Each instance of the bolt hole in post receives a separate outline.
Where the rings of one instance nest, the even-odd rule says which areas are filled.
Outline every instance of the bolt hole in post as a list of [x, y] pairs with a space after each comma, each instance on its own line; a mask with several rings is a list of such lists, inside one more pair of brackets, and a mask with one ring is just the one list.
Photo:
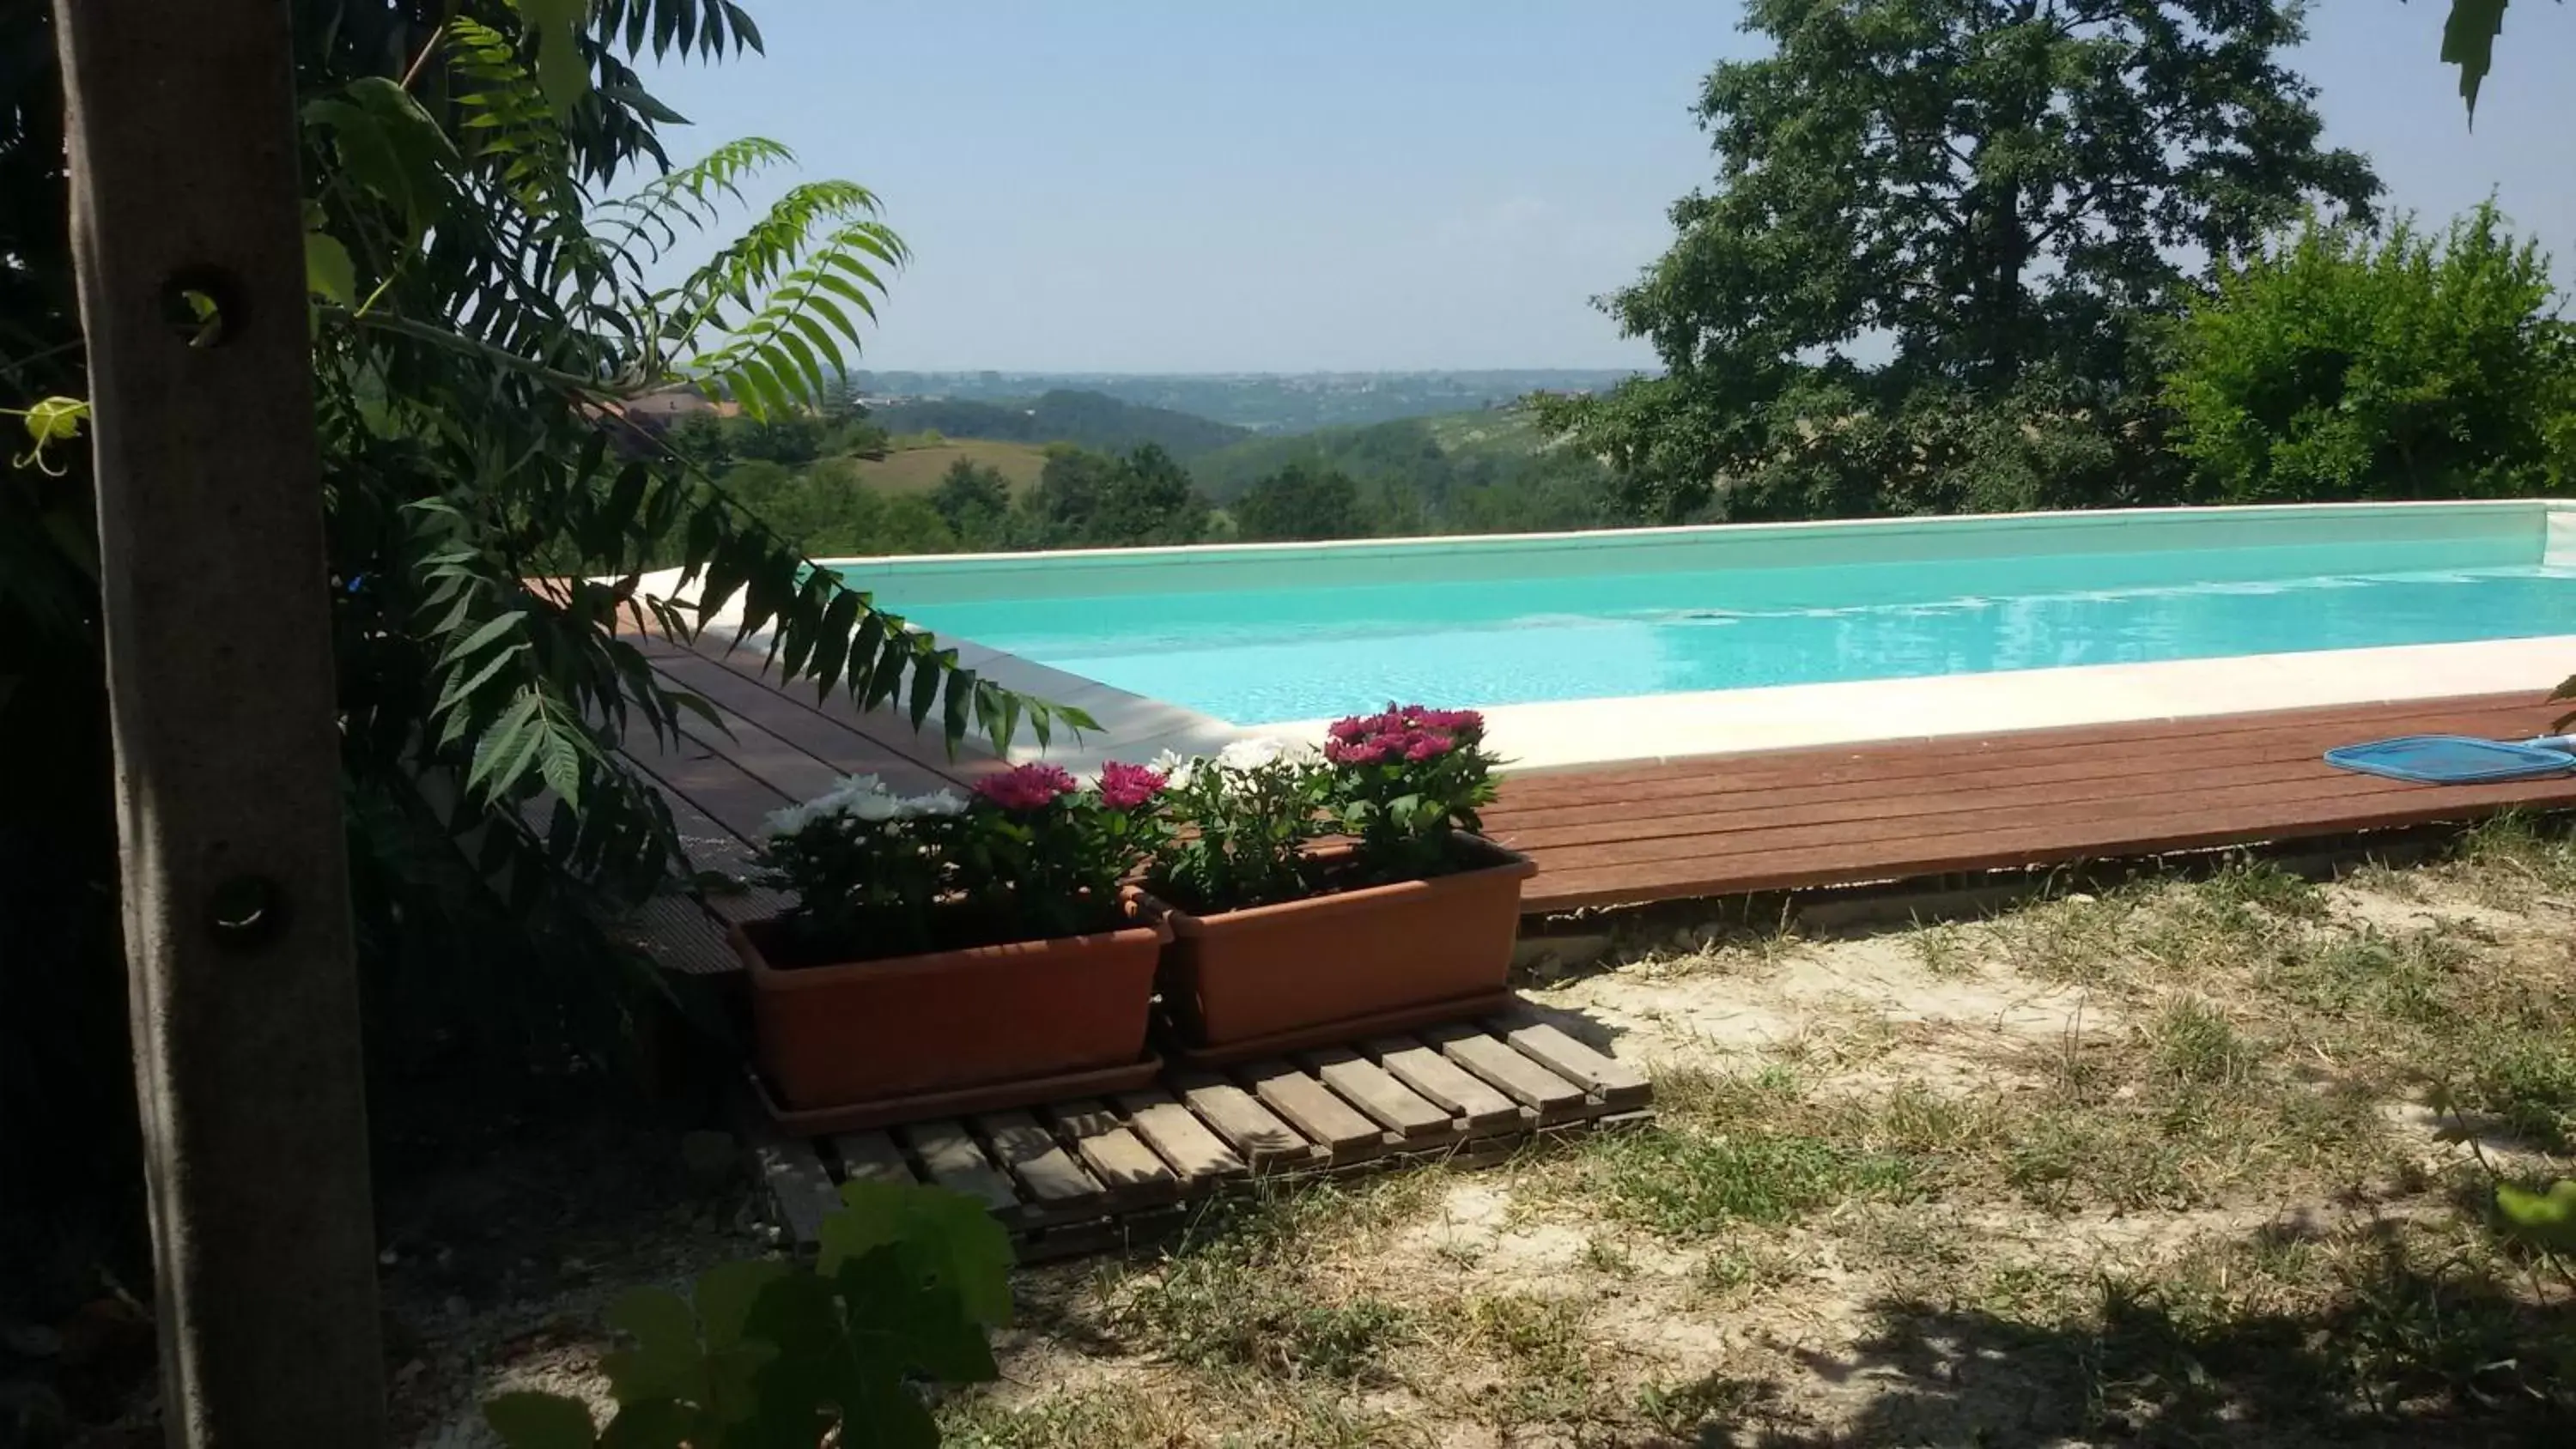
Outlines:
[[255, 875], [229, 878], [216, 885], [208, 901], [208, 922], [213, 939], [228, 950], [249, 951], [268, 944], [283, 932], [287, 912], [283, 893], [273, 881]]
[[160, 309], [164, 324], [185, 345], [202, 350], [218, 347], [246, 321], [239, 285], [230, 274], [216, 267], [187, 268], [173, 274], [160, 288]]

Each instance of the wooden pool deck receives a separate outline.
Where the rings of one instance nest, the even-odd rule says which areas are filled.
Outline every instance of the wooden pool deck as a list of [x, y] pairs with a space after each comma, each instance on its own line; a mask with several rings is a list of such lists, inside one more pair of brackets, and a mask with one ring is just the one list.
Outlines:
[[[1527, 914], [1774, 891], [1862, 885], [2469, 821], [2512, 807], [2576, 808], [2576, 776], [2479, 787], [2423, 787], [2332, 770], [2319, 757], [2326, 748], [2389, 735], [2442, 732], [2512, 739], [2542, 734], [2562, 709], [2533, 692], [1700, 757], [1655, 765], [1573, 770], [1509, 777], [1487, 821], [1490, 833], [1539, 861], [1523, 900]], [[818, 793], [843, 774], [876, 772], [907, 791], [966, 784], [1001, 765], [989, 753], [963, 748], [954, 759], [891, 712], [860, 713], [840, 694], [818, 700], [810, 686], [779, 689], [756, 653], [682, 648], [655, 639], [642, 645], [671, 684], [702, 694], [730, 720], [733, 736], [693, 722], [680, 751], [664, 751], [648, 738], [629, 742], [629, 755], [662, 785], [700, 867], [738, 874], [768, 812]], [[759, 892], [708, 902], [720, 916], [764, 915], [774, 905]]]

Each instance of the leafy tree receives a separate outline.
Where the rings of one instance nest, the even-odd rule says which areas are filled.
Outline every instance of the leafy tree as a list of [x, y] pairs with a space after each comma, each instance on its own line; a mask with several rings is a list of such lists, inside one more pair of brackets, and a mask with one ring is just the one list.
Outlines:
[[722, 485], [731, 496], [747, 508], [767, 516], [769, 508], [779, 497], [797, 486], [800, 475], [783, 463], [764, 459], [757, 459], [736, 464], [722, 473]]
[[1091, 520], [1098, 511], [1119, 465], [1116, 458], [1064, 444], [1050, 447], [1038, 478], [1023, 494], [1018, 505], [1017, 534], [1024, 546], [1039, 548], [1068, 546], [1083, 542], [1091, 535]]
[[1349, 475], [1333, 469], [1315, 470], [1293, 463], [1281, 471], [1259, 481], [1230, 509], [1241, 537], [1250, 540], [1313, 540], [1364, 537], [1370, 532], [1362, 512], [1358, 488]]
[[872, 533], [865, 538], [863, 551], [870, 554], [892, 556], [954, 552], [960, 547], [960, 537], [931, 501], [920, 494], [907, 492], [885, 496]]
[[1159, 445], [1147, 444], [1122, 459], [1110, 474], [1085, 530], [1085, 541], [1097, 546], [1184, 545], [1199, 542], [1206, 531], [1210, 508], [1188, 473]]
[[684, 415], [671, 424], [662, 437], [665, 445], [675, 455], [695, 462], [710, 470], [720, 471], [736, 459], [733, 433], [724, 420], [712, 412], [698, 412]]
[[1675, 203], [1672, 250], [1605, 304], [1627, 333], [1652, 339], [1666, 371], [1594, 398], [1540, 399], [1539, 417], [1614, 461], [1637, 512], [1674, 519], [1704, 509], [1781, 515], [1824, 502], [1838, 513], [1904, 509], [1987, 495], [2009, 460], [1968, 459], [1971, 480], [1938, 474], [1918, 498], [1855, 478], [1735, 495], [1746, 479], [1821, 435], [1858, 426], [1906, 430], [1907, 399], [1926, 391], [2003, 413], [2002, 434], [2049, 417], [2071, 418], [2114, 442], [2146, 435], [2154, 369], [2141, 322], [2172, 310], [2189, 290], [2185, 256], [2232, 260], [2319, 201], [2362, 212], [2379, 187], [2361, 156], [2322, 147], [2312, 89], [2276, 58], [2304, 36], [2298, 5], [2277, 0], [1751, 0], [1744, 27], [1775, 42], [1772, 56], [1715, 67], [1698, 108], [1719, 157], [1718, 186]]
[[997, 535], [1011, 503], [1009, 482], [998, 470], [963, 457], [954, 460], [930, 498], [931, 504], [960, 540], [991, 540]]
[[[730, 602], [777, 640], [779, 668], [959, 735], [1074, 718], [999, 690], [798, 552], [681, 455], [622, 458], [599, 420], [608, 405], [687, 377], [769, 419], [821, 403], [904, 248], [865, 189], [841, 180], [797, 183], [693, 267], [673, 262], [750, 182], [793, 160], [784, 147], [752, 138], [675, 167], [660, 132], [674, 118], [636, 74], [643, 58], [714, 60], [759, 46], [752, 20], [730, 1], [344, 0], [293, 8], [329, 582], [353, 891], [376, 1069], [465, 1041], [523, 1047], [561, 1062], [566, 1028], [597, 1049], [648, 974], [591, 923], [670, 880], [679, 844], [663, 802], [617, 746], [675, 739], [680, 718], [707, 706], [659, 678], [619, 621], [687, 638]], [[0, 1245], [46, 1239], [14, 1231], [21, 1188], [53, 1190], [111, 1126], [132, 1080], [121, 1050], [121, 975], [112, 964], [115, 868], [92, 493], [84, 450], [52, 432], [49, 452], [0, 478], [0, 748], [49, 763], [40, 788], [0, 790], [0, 867], [36, 866], [0, 899], [0, 1091]], [[0, 83], [0, 403], [31, 412], [87, 392], [70, 257], [60, 89], [44, 4], [0, 0], [8, 57]]]
[[726, 429], [731, 436], [731, 451], [735, 457], [763, 460], [792, 465], [808, 464], [823, 454], [825, 425], [817, 418], [800, 412], [766, 417], [745, 417]]
[[2491, 203], [2432, 237], [2403, 220], [2382, 233], [2312, 223], [2275, 253], [2229, 269], [2181, 327], [2168, 392], [2182, 423], [2177, 446], [2196, 465], [2210, 494], [2223, 501], [2320, 501], [2530, 494], [2553, 488], [2576, 432], [2576, 330], [2561, 318], [2548, 257], [2530, 240], [2517, 240]]
[[881, 458], [889, 451], [890, 437], [884, 427], [862, 416], [850, 416], [836, 423], [823, 440], [822, 450], [829, 455]]

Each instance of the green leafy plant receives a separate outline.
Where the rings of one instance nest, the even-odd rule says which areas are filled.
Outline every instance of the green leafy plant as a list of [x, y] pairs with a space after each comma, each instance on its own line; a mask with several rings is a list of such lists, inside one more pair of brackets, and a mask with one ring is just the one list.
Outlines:
[[2536, 1249], [2564, 1257], [2576, 1257], [2576, 1179], [2559, 1179], [2546, 1192], [2533, 1192], [2508, 1183], [2499, 1183], [2495, 1190], [2496, 1203], [2510, 1235]]
[[1115, 762], [1087, 789], [1056, 765], [1028, 764], [981, 780], [972, 801], [945, 790], [914, 797], [898, 796], [873, 776], [853, 777], [819, 799], [774, 814], [763, 857], [768, 883], [792, 894], [794, 903], [778, 922], [796, 959], [833, 962], [870, 959], [997, 942], [1046, 939], [1114, 928], [1124, 918], [1121, 884], [1168, 844], [1161, 773]]
[[821, 1444], [935, 1447], [940, 1433], [914, 1384], [986, 1382], [997, 1374], [985, 1333], [1010, 1321], [1010, 1242], [981, 1202], [929, 1186], [850, 1182], [840, 1192], [847, 1207], [824, 1219], [820, 1258], [811, 1269], [777, 1259], [724, 1264], [701, 1275], [690, 1298], [662, 1289], [635, 1289], [610, 1308], [608, 1321], [628, 1342], [601, 1362], [618, 1409], [608, 1425], [597, 1426], [581, 1400], [533, 1391], [497, 1396], [484, 1404], [485, 1417], [509, 1449], [809, 1449]]
[[1153, 765], [1168, 781], [1172, 813], [1181, 827], [1148, 868], [1147, 888], [1168, 902], [1198, 912], [1228, 911], [1300, 898], [1311, 889], [1313, 864], [1310, 846], [1323, 834], [1327, 778], [1318, 752], [1311, 746], [1274, 739], [1249, 739], [1230, 744], [1214, 756], [1184, 758], [1167, 751]]

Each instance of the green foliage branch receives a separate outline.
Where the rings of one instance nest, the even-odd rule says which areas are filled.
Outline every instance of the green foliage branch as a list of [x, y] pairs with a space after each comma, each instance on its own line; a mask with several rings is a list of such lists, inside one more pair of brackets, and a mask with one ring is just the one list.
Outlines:
[[[629, 398], [681, 379], [781, 424], [830, 405], [903, 248], [866, 189], [838, 180], [793, 184], [694, 267], [676, 264], [756, 183], [795, 162], [787, 147], [753, 137], [675, 166], [662, 138], [681, 118], [647, 92], [633, 66], [647, 58], [717, 60], [759, 48], [759, 31], [731, 0], [363, 0], [296, 9], [294, 29], [316, 405], [352, 866], [371, 1013], [464, 1034], [562, 1031], [559, 1009], [631, 1011], [626, 989], [659, 987], [653, 972], [600, 976], [603, 963], [632, 960], [592, 927], [672, 883], [683, 859], [668, 806], [625, 754], [721, 727], [708, 703], [653, 670], [653, 652], [676, 642], [765, 640], [768, 665], [865, 708], [888, 707], [955, 743], [1090, 726], [1087, 717], [1003, 690], [743, 509], [698, 465], [622, 419]], [[86, 386], [67, 241], [59, 91], [44, 6], [8, 0], [13, 66], [0, 96], [0, 249], [22, 263], [0, 275], [0, 398], [22, 399], [30, 464], [0, 479], [0, 628], [14, 643], [0, 670], [0, 736], [39, 756], [102, 734], [95, 508], [85, 456], [69, 446]], [[68, 821], [110, 818], [104, 770], [0, 806], [7, 832], [111, 840]], [[112, 887], [112, 860], [85, 843], [75, 854], [96, 888]], [[540, 1013], [515, 1019], [495, 991], [532, 993]]]
[[845, 1208], [824, 1218], [819, 1259], [810, 1269], [780, 1258], [730, 1262], [701, 1274], [689, 1298], [657, 1287], [630, 1291], [609, 1308], [607, 1322], [626, 1342], [601, 1361], [617, 1410], [604, 1426], [578, 1398], [539, 1392], [510, 1392], [485, 1401], [484, 1415], [507, 1449], [808, 1449], [827, 1443], [888, 1449], [933, 1449], [941, 1435], [916, 1384], [983, 1382], [998, 1376], [986, 1333], [1010, 1322], [1010, 1243], [982, 1202], [927, 1186], [853, 1182], [840, 1189]]

